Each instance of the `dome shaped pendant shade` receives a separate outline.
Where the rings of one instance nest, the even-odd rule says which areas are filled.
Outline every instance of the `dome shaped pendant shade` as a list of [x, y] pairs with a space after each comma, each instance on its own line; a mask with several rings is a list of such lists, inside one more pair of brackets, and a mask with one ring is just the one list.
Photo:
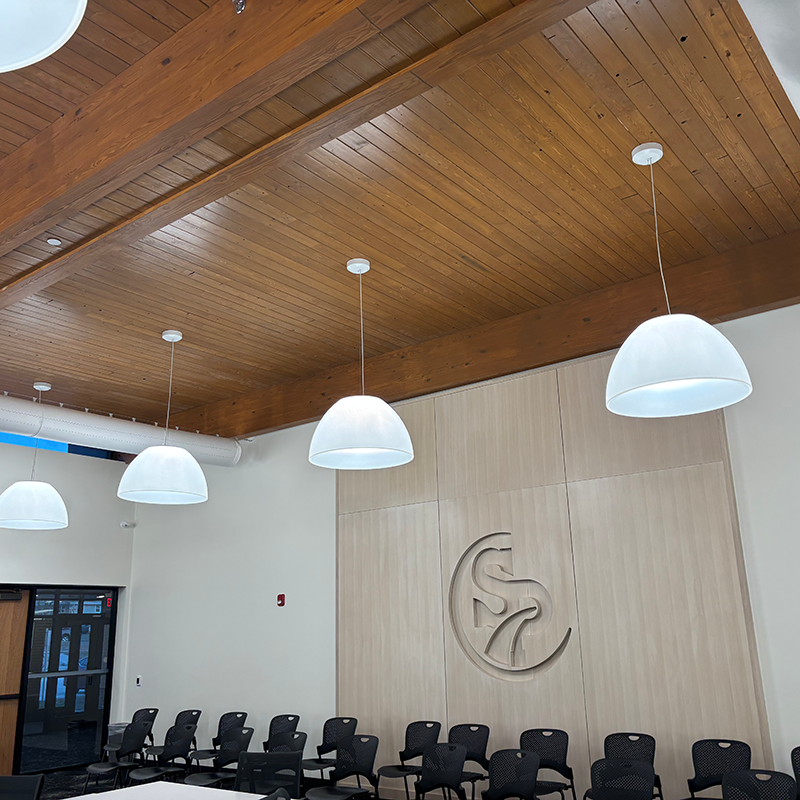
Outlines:
[[31, 480], [15, 482], [0, 495], [0, 528], [28, 530], [49, 530], [62, 529], [68, 527], [68, 514], [63, 499], [53, 486], [45, 482]]
[[38, 62], [60, 49], [76, 31], [85, 13], [88, 0], [0, 0], [0, 73], [13, 71]]
[[722, 333], [696, 316], [684, 314], [671, 314], [647, 320], [630, 334], [615, 357], [607, 380], [606, 403], [608, 410], [618, 415], [643, 418], [675, 417], [701, 413], [729, 406], [746, 398], [752, 392], [752, 383], [744, 362], [735, 348]]
[[200, 465], [189, 452], [180, 447], [166, 445], [150, 446], [139, 454], [128, 466], [120, 482], [117, 494], [122, 499], [141, 503], [169, 505], [184, 505], [205, 502], [208, 498], [208, 490], [206, 480]]
[[320, 421], [312, 438], [308, 460], [313, 464], [325, 468], [349, 470], [366, 470], [387, 468], [403, 465], [413, 460], [414, 454], [410, 436], [402, 420], [394, 410], [380, 398], [367, 395], [357, 395], [340, 399], [329, 409]]

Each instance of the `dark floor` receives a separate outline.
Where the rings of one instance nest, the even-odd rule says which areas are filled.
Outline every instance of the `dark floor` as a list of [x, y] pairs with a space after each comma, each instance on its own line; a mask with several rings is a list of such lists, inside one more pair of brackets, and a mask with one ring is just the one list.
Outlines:
[[[60, 800], [81, 795], [86, 777], [86, 769], [81, 767], [45, 773], [44, 784], [40, 800]], [[90, 792], [94, 790], [90, 785]]]

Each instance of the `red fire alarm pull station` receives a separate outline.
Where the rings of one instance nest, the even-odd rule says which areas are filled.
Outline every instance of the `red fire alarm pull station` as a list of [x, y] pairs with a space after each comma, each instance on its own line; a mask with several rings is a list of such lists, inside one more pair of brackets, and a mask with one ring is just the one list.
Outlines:
[[285, 606], [285, 594], [278, 594], [277, 597], [277, 604], [280, 608], [281, 607]]

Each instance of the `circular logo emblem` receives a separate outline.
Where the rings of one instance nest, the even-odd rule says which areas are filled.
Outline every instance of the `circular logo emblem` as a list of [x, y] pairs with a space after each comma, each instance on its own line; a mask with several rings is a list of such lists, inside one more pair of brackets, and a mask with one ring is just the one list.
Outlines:
[[451, 580], [449, 596], [449, 610], [452, 627], [459, 645], [468, 658], [485, 673], [504, 680], [526, 680], [534, 677], [536, 673], [549, 667], [563, 654], [573, 631], [569, 627], [557, 647], [548, 654], [535, 653], [537, 640], [551, 622], [553, 614], [553, 601], [547, 588], [537, 580], [516, 577], [513, 566], [512, 535], [508, 532], [495, 532], [482, 537], [469, 546], [457, 563]]

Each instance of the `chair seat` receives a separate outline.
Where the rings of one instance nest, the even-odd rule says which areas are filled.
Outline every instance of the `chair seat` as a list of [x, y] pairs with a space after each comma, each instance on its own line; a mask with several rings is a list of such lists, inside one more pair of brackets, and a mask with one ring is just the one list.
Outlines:
[[417, 765], [389, 765], [378, 768], [377, 775], [391, 779], [398, 779], [420, 774], [421, 772], [421, 766]]
[[235, 780], [236, 774], [233, 772], [201, 772], [190, 774], [184, 779], [184, 783], [188, 785], [209, 787], [214, 786], [222, 782], [230, 780]]
[[185, 772], [182, 767], [176, 765], [172, 766], [165, 766], [161, 767], [155, 766], [135, 769], [130, 774], [130, 780], [140, 782], [152, 780], [168, 775]]
[[151, 756], [156, 757], [164, 753], [164, 745], [158, 746], [153, 746], [146, 748], [145, 752], [146, 756]]
[[189, 755], [190, 760], [207, 760], [215, 758], [219, 754], [217, 750], [212, 749], [208, 750], [196, 750], [192, 751]]
[[109, 775], [119, 770], [126, 769], [135, 769], [138, 765], [136, 762], [116, 761], [103, 762], [93, 763], [86, 767], [87, 772], [91, 774], [102, 775]]
[[474, 782], [486, 779], [487, 776], [485, 774], [476, 772], [464, 771], [461, 776], [461, 782]]
[[558, 792], [562, 792], [568, 788], [568, 784], [564, 782], [552, 781], [537, 781], [536, 786], [536, 795], [544, 795]]
[[317, 771], [329, 768], [334, 767], [336, 763], [335, 759], [331, 758], [314, 758], [310, 759], [304, 759], [302, 762], [302, 770], [313, 770]]
[[369, 788], [350, 787], [340, 786], [331, 786], [329, 787], [320, 787], [308, 789], [305, 794], [306, 800], [345, 800], [356, 796], [370, 793]]

